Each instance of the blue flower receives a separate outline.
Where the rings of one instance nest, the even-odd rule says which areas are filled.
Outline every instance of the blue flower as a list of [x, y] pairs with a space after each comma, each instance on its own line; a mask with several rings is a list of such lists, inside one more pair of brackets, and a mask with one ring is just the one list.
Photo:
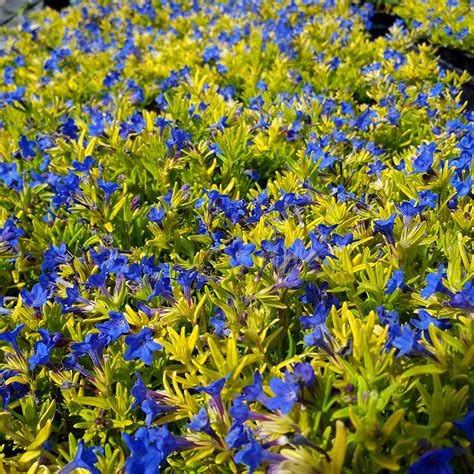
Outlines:
[[434, 154], [437, 150], [437, 145], [433, 142], [429, 143], [423, 143], [418, 149], [418, 154], [415, 159], [413, 164], [413, 168], [414, 172], [420, 173], [421, 172], [425, 173], [430, 170], [433, 164], [434, 158]]
[[403, 271], [399, 270], [395, 270], [392, 277], [388, 280], [385, 292], [385, 294], [392, 294], [395, 290], [399, 288], [403, 288], [405, 285], [404, 280], [404, 276]]
[[252, 402], [256, 401], [265, 402], [267, 397], [264, 394], [262, 380], [263, 382], [263, 378], [260, 372], [256, 371], [254, 374], [253, 384], [247, 386], [242, 389], [242, 398], [247, 401]]
[[211, 396], [213, 402], [215, 406], [221, 415], [223, 416], [224, 410], [221, 398], [221, 393], [224, 386], [230, 374], [225, 377], [217, 380], [213, 382], [209, 385], [204, 387], [196, 387], [195, 390], [200, 393], [203, 392]]
[[71, 163], [75, 171], [80, 172], [82, 172], [88, 175], [90, 175], [90, 171], [92, 167], [96, 162], [90, 155], [89, 155], [85, 157], [83, 162], [80, 162], [74, 159]]
[[444, 265], [440, 265], [436, 273], [432, 272], [427, 275], [426, 280], [427, 286], [420, 292], [420, 296], [425, 300], [431, 297], [435, 293], [440, 292], [448, 295], [452, 295], [452, 292], [446, 288], [442, 281], [444, 272]]
[[110, 198], [112, 194], [120, 189], [119, 185], [117, 183], [113, 182], [106, 182], [99, 178], [97, 182], [98, 186], [104, 191], [106, 205], [110, 200]]
[[474, 279], [464, 284], [462, 291], [453, 294], [449, 302], [448, 301], [448, 306], [468, 311], [474, 311]]
[[149, 220], [156, 223], [161, 226], [163, 220], [166, 215], [165, 209], [161, 206], [159, 210], [156, 206], [152, 208], [147, 216], [148, 220]]
[[450, 180], [451, 185], [457, 190], [456, 198], [464, 197], [465, 196], [472, 195], [473, 180], [471, 176], [469, 176], [463, 181], [459, 179], [456, 175], [453, 175]]
[[18, 375], [20, 375], [16, 371], [0, 369], [0, 395], [2, 402], [3, 410], [5, 411], [8, 405], [15, 400], [19, 399], [25, 396], [29, 393], [28, 385], [25, 385], [18, 382], [6, 383], [9, 379]]
[[215, 433], [210, 424], [210, 421], [207, 412], [206, 408], [202, 407], [197, 415], [194, 415], [191, 420], [191, 422], [186, 426], [193, 431], [198, 432], [202, 432], [210, 435], [214, 437]]
[[130, 331], [130, 327], [127, 321], [122, 312], [109, 312], [110, 319], [104, 323], [96, 324], [95, 326], [101, 333], [106, 339], [108, 344], [118, 339], [121, 335], [126, 334]]
[[223, 133], [225, 128], [227, 128], [229, 125], [227, 123], [228, 116], [225, 115], [219, 118], [218, 122], [215, 123], [210, 125], [210, 129], [216, 129]]
[[128, 448], [131, 452], [131, 456], [127, 460], [125, 464], [125, 472], [128, 474], [160, 474], [160, 465], [165, 458], [163, 453], [150, 438], [150, 432], [145, 428], [143, 427], [138, 429], [133, 439], [128, 433], [123, 433], [123, 438]]
[[96, 112], [92, 118], [92, 121], [88, 128], [89, 128], [89, 133], [92, 137], [96, 137], [99, 136], [104, 133], [105, 126], [105, 122], [103, 116]]
[[319, 347], [331, 356], [334, 356], [334, 344], [331, 336], [325, 325], [326, 324], [318, 324], [313, 330], [310, 334], [305, 335], [303, 340], [305, 347], [310, 347], [314, 346]]
[[5, 331], [1, 333], [0, 334], [0, 341], [4, 341], [10, 344], [17, 354], [20, 354], [20, 350], [17, 341], [19, 334], [25, 325], [23, 324], [18, 325], [13, 331]]
[[12, 218], [8, 218], [5, 222], [2, 228], [0, 228], [0, 243], [9, 241], [10, 245], [16, 246], [18, 242], [17, 238], [24, 235], [24, 230], [17, 227], [15, 222]]
[[454, 472], [450, 464], [454, 454], [453, 448], [440, 448], [428, 452], [424, 454], [413, 464], [408, 469], [409, 474], [453, 474]]
[[35, 145], [36, 145], [35, 141], [29, 140], [28, 140], [26, 136], [22, 135], [18, 143], [19, 145], [22, 158], [26, 159], [30, 159], [35, 157], [36, 156], [36, 152], [34, 149]]
[[311, 243], [310, 253], [307, 260], [310, 259], [317, 258], [324, 259], [325, 257], [329, 257], [334, 259], [338, 258], [332, 254], [326, 242], [322, 242], [318, 239], [313, 231], [310, 231], [309, 236]]
[[38, 331], [42, 337], [42, 341], [37, 341], [34, 345], [34, 352], [28, 361], [29, 363], [30, 370], [34, 370], [37, 366], [44, 365], [48, 365], [50, 362], [50, 354], [52, 350], [55, 346], [55, 342], [51, 336], [48, 330], [39, 327]]
[[137, 404], [140, 405], [141, 409], [146, 415], [145, 421], [148, 427], [150, 426], [152, 421], [161, 413], [175, 411], [177, 407], [170, 405], [157, 403], [160, 401], [169, 400], [168, 396], [148, 389], [141, 378], [138, 372], [135, 371], [137, 378], [136, 382], [132, 388], [131, 393], [134, 398], [131, 408], [134, 409]]
[[21, 293], [22, 300], [26, 305], [35, 308], [40, 308], [45, 305], [48, 299], [48, 290], [43, 290], [40, 284], [35, 284], [30, 292], [26, 290], [21, 290], [20, 295]]
[[243, 174], [244, 174], [250, 177], [251, 179], [255, 181], [259, 181], [260, 180], [260, 176], [258, 172], [256, 170], [252, 169], [247, 169], [249, 170], [244, 170]]
[[176, 280], [180, 285], [182, 289], [187, 301], [190, 306], [191, 304], [191, 286], [193, 282], [195, 282], [196, 288], [199, 291], [208, 280], [208, 278], [202, 275], [196, 270], [189, 270], [183, 269], [179, 267], [175, 267], [175, 269], [179, 269], [179, 273]]
[[216, 62], [220, 60], [220, 49], [216, 46], [212, 46], [205, 48], [205, 49], [202, 56], [203, 62], [206, 63]]
[[228, 378], [228, 376], [225, 377], [217, 380], [211, 383], [210, 385], [202, 387], [196, 387], [195, 390], [199, 392], [203, 392], [211, 396], [211, 397], [215, 397], [220, 396], [221, 393], [226, 381]]
[[241, 450], [235, 454], [234, 461], [238, 464], [245, 464], [248, 468], [247, 474], [252, 474], [257, 469], [258, 469], [263, 462], [277, 463], [283, 461], [285, 458], [281, 455], [264, 450], [262, 446], [253, 438], [255, 437], [248, 435], [249, 443]]
[[90, 275], [86, 283], [83, 284], [87, 287], [97, 288], [101, 288], [106, 294], [106, 288], [105, 283], [107, 279], [108, 275], [107, 274], [106, 267], [102, 266], [99, 273], [94, 274]]
[[145, 420], [146, 425], [149, 427], [154, 419], [161, 413], [168, 411], [167, 408], [174, 410], [174, 408], [170, 407], [160, 407], [160, 405], [150, 398], [146, 398], [140, 405], [142, 410], [146, 415]]
[[374, 220], [374, 231], [379, 233], [383, 235], [387, 240], [388, 244], [394, 245], [395, 243], [393, 232], [394, 228], [394, 224], [397, 214], [395, 213], [385, 220]]
[[285, 380], [293, 384], [302, 385], [306, 387], [310, 387], [314, 383], [315, 379], [315, 375], [314, 370], [310, 363], [303, 363], [297, 362], [294, 367], [293, 372], [286, 371], [285, 376]]
[[418, 309], [418, 320], [414, 319], [410, 319], [410, 323], [419, 330], [424, 332], [425, 337], [429, 340], [429, 336], [428, 329], [431, 324], [443, 330], [449, 329], [453, 326], [450, 322], [449, 318], [435, 318], [427, 311], [423, 309]]
[[283, 261], [285, 249], [284, 244], [284, 238], [279, 238], [273, 243], [267, 240], [262, 240], [261, 245], [261, 250], [256, 251], [255, 254], [256, 256], [261, 257], [265, 260], [271, 261], [275, 267], [279, 267]]
[[58, 246], [51, 244], [48, 249], [44, 251], [43, 256], [43, 262], [40, 269], [44, 272], [49, 271], [56, 269], [60, 265], [65, 264], [69, 261], [69, 257], [66, 245], [65, 243], [62, 243]]
[[425, 206], [419, 205], [415, 206], [414, 201], [408, 201], [396, 206], [404, 219], [404, 224], [407, 228], [415, 215], [420, 214], [423, 210]]
[[214, 312], [214, 316], [209, 319], [210, 324], [214, 327], [214, 333], [219, 337], [223, 337], [229, 335], [230, 330], [226, 328], [226, 316], [221, 308], [215, 308]]
[[125, 343], [129, 346], [124, 355], [124, 360], [128, 361], [137, 359], [138, 358], [143, 361], [147, 365], [151, 365], [154, 359], [153, 352], [162, 350], [162, 346], [154, 341], [152, 337], [152, 329], [146, 327], [139, 332], [140, 333], [126, 336]]
[[225, 441], [228, 449], [238, 448], [245, 444], [247, 444], [250, 442], [248, 432], [248, 428], [244, 425], [240, 423], [233, 423], [228, 433], [225, 438]]
[[177, 449], [187, 449], [194, 447], [193, 443], [187, 441], [181, 438], [173, 436], [169, 431], [166, 425], [159, 428], [148, 428], [142, 427], [137, 430], [133, 439], [127, 432], [122, 435], [126, 445], [131, 452], [131, 456], [127, 460], [125, 466], [125, 472], [128, 474], [158, 474], [160, 471], [160, 464], [166, 460], [167, 456]]
[[298, 399], [298, 394], [300, 387], [297, 385], [288, 381], [284, 381], [278, 378], [274, 378], [270, 380], [270, 387], [275, 394], [275, 396], [269, 399], [266, 403], [267, 408], [274, 410], [279, 409], [285, 415], [289, 413]]
[[329, 286], [327, 282], [324, 282], [318, 287], [312, 283], [308, 284], [305, 288], [305, 293], [299, 299], [302, 303], [312, 305], [315, 309], [319, 303], [323, 303], [325, 307], [330, 308], [333, 304], [336, 308], [340, 308], [340, 303], [337, 297], [334, 296], [327, 293]]
[[[366, 173], [369, 175], [375, 175], [380, 178], [382, 170], [388, 169], [388, 166], [384, 164], [381, 160], [377, 159], [376, 159], [374, 163], [375, 164], [368, 164], [369, 171]], [[399, 117], [399, 115], [396, 116]]]
[[393, 338], [391, 345], [399, 350], [397, 356], [399, 358], [405, 355], [410, 355], [414, 351], [420, 349], [418, 342], [419, 336], [417, 332], [412, 330], [410, 326], [405, 323], [401, 330], [401, 334], [400, 334]]
[[234, 459], [235, 463], [240, 464], [245, 464], [248, 468], [248, 474], [252, 474], [255, 470], [259, 468], [263, 460], [263, 455], [264, 451], [260, 444], [251, 436], [250, 442], [245, 449], [241, 450], [235, 454]]
[[306, 249], [306, 247], [302, 240], [298, 238], [296, 238], [292, 245], [288, 248], [286, 254], [281, 255], [285, 257], [281, 261], [278, 266], [271, 262], [276, 268], [279, 266], [283, 267], [283, 263], [287, 263], [291, 256], [295, 257], [299, 261], [307, 261], [312, 259], [314, 255], [310, 249]]
[[224, 154], [222, 150], [218, 144], [217, 143], [213, 143], [208, 145], [209, 150], [213, 152], [214, 154], [218, 154], [222, 155]]
[[92, 361], [96, 367], [103, 367], [103, 350], [106, 344], [106, 339], [102, 335], [94, 334], [87, 334], [83, 342], [75, 343], [71, 345], [71, 349], [74, 351], [77, 356], [81, 357], [88, 354]]
[[119, 71], [111, 70], [110, 70], [108, 74], [106, 76], [103, 82], [104, 87], [108, 89], [112, 87], [120, 77], [121, 73]]
[[319, 303], [316, 307], [314, 312], [312, 316], [302, 316], [299, 318], [303, 328], [304, 329], [314, 328], [321, 324], [325, 323], [330, 310], [326, 308], [326, 307], [323, 303]]
[[135, 399], [132, 404], [131, 408], [134, 409], [138, 403], [139, 406], [146, 398], [148, 394], [148, 390], [142, 379], [137, 371], [134, 372], [137, 378], [136, 382], [132, 388], [131, 393]]
[[18, 171], [18, 166], [16, 162], [10, 164], [6, 163], [0, 163], [0, 182], [3, 182], [8, 188], [16, 190], [19, 193], [23, 187], [24, 182], [22, 175]]
[[464, 432], [471, 445], [472, 448], [474, 448], [474, 410], [470, 410], [465, 416], [462, 420], [453, 421], [454, 426], [455, 426], [460, 430]]
[[99, 461], [94, 451], [104, 454], [103, 448], [97, 447], [86, 448], [84, 441], [81, 439], [78, 444], [77, 452], [73, 460], [63, 468], [59, 472], [59, 474], [68, 474], [73, 472], [77, 469], [80, 468], [88, 470], [92, 474], [101, 474], [100, 470], [93, 465]]
[[242, 239], [238, 238], [233, 240], [232, 244], [224, 249], [224, 253], [230, 257], [230, 263], [232, 267], [236, 267], [240, 265], [243, 265], [247, 267], [252, 267], [254, 264], [252, 257], [252, 254], [256, 247], [254, 244], [244, 244]]
[[298, 267], [294, 267], [286, 276], [279, 278], [279, 282], [275, 284], [273, 288], [276, 289], [286, 288], [291, 289], [296, 289], [301, 288], [304, 282], [300, 277], [299, 279], [300, 270]]
[[336, 224], [329, 226], [323, 224], [319, 224], [316, 228], [317, 231], [320, 236], [322, 241], [324, 242], [329, 238], [329, 234], [337, 227], [337, 224]]
[[151, 301], [155, 297], [159, 296], [169, 301], [174, 302], [176, 301], [174, 297], [171, 284], [171, 280], [168, 275], [162, 274], [158, 280], [156, 281], [152, 292], [147, 299], [147, 302]]
[[341, 236], [337, 234], [333, 234], [332, 238], [335, 245], [339, 247], [345, 247], [357, 241], [358, 241], [358, 239], [354, 239], [353, 235], [354, 234], [350, 233], [343, 236]]
[[230, 415], [234, 418], [235, 422], [239, 423], [243, 423], [249, 419], [251, 415], [251, 411], [247, 404], [245, 404], [242, 397], [238, 397], [233, 400], [233, 404], [229, 411]]

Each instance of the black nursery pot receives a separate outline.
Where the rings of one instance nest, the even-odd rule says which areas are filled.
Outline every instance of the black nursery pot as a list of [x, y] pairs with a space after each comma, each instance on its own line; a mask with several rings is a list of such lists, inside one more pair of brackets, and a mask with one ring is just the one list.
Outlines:
[[474, 82], [471, 78], [471, 81], [466, 84], [462, 87], [462, 96], [463, 100], [467, 102], [467, 109], [471, 111], [474, 111]]
[[438, 49], [438, 53], [440, 57], [440, 64], [447, 69], [453, 70], [460, 74], [464, 71], [467, 71], [471, 77], [470, 81], [462, 86], [462, 99], [467, 102], [467, 106], [468, 110], [474, 110], [474, 57], [465, 53], [461, 50], [453, 48], [439, 47]]
[[44, 0], [44, 6], [47, 7], [54, 9], [58, 11], [69, 6], [71, 1], [67, 0]]
[[380, 12], [376, 12], [372, 18], [372, 25], [369, 32], [373, 40], [374, 39], [386, 35], [391, 27], [399, 17], [388, 13]]
[[[453, 48], [440, 47], [438, 49], [438, 53], [443, 60], [450, 65], [460, 70], [465, 70], [472, 76], [474, 76], [474, 56], [467, 54], [461, 50]], [[453, 67], [450, 68], [453, 69]]]

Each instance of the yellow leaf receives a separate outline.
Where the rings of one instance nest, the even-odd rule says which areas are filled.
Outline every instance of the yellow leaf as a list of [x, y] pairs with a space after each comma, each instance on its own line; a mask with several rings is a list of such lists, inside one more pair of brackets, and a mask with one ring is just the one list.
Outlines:
[[19, 462], [22, 463], [28, 463], [38, 458], [41, 454], [41, 450], [35, 450], [33, 451], [27, 451], [20, 457]]
[[372, 453], [371, 456], [374, 461], [379, 465], [385, 469], [387, 469], [393, 471], [397, 471], [400, 469], [400, 465], [395, 460], [388, 457], [384, 457], [378, 454]]
[[404, 414], [405, 410], [403, 409], [399, 409], [390, 416], [385, 423], [383, 430], [385, 439], [387, 439], [399, 423], [401, 420]]
[[43, 443], [49, 438], [49, 436], [51, 429], [52, 420], [51, 419], [46, 422], [46, 423], [42, 429], [38, 432], [34, 441], [27, 447], [28, 451], [36, 450], [36, 449], [40, 448]]
[[226, 362], [217, 344], [212, 336], [210, 336], [207, 341], [208, 343], [211, 354], [215, 363], [216, 368], [220, 370], [225, 370]]
[[347, 445], [347, 435], [344, 423], [340, 420], [336, 420], [336, 435], [333, 444], [332, 448], [329, 454], [331, 461], [329, 465], [328, 474], [339, 474], [342, 470], [344, 463]]

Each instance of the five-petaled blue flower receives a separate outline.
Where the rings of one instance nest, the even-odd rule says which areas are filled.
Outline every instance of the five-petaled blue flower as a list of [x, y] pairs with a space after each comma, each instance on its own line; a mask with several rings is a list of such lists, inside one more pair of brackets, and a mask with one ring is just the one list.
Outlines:
[[165, 209], [164, 209], [161, 205], [159, 210], [157, 206], [156, 206], [152, 208], [147, 216], [148, 220], [149, 220], [156, 223], [161, 226], [163, 220], [166, 215]]
[[450, 464], [454, 454], [454, 450], [451, 448], [440, 448], [428, 452], [424, 454], [413, 464], [408, 469], [409, 474], [453, 474], [454, 472]]
[[263, 458], [263, 453], [264, 451], [260, 444], [251, 436], [250, 442], [247, 447], [243, 449], [236, 453], [234, 457], [234, 461], [238, 464], [245, 464], [248, 468], [248, 474], [252, 474], [261, 465]]
[[103, 448], [97, 447], [86, 448], [84, 440], [81, 439], [78, 444], [77, 452], [73, 460], [63, 468], [59, 472], [59, 474], [66, 474], [73, 473], [75, 470], [80, 468], [88, 471], [92, 474], [101, 474], [100, 470], [94, 466], [98, 461], [98, 459], [94, 451], [104, 454]]
[[124, 360], [128, 361], [137, 359], [138, 358], [143, 361], [147, 365], [151, 365], [154, 359], [153, 352], [161, 350], [162, 346], [154, 341], [152, 337], [153, 334], [151, 329], [145, 326], [139, 333], [126, 336], [125, 343], [129, 346], [124, 355]]
[[434, 158], [434, 154], [437, 150], [437, 145], [433, 142], [429, 143], [423, 143], [418, 149], [419, 154], [416, 157], [413, 164], [413, 168], [414, 172], [421, 172], [425, 173], [430, 170], [433, 164]]
[[21, 294], [22, 300], [26, 305], [35, 308], [40, 308], [47, 303], [48, 295], [48, 290], [44, 290], [39, 283], [34, 285], [31, 292], [25, 290], [21, 290]]
[[20, 152], [23, 159], [30, 159], [35, 157], [36, 156], [36, 152], [34, 148], [36, 144], [36, 142], [32, 140], [28, 140], [26, 136], [22, 135], [19, 141]]
[[405, 286], [404, 279], [404, 275], [402, 270], [395, 270], [391, 278], [388, 280], [385, 292], [385, 294], [392, 294], [396, 289], [400, 288], [400, 289], [404, 287]]
[[236, 267], [240, 265], [243, 265], [247, 267], [252, 267], [254, 264], [252, 257], [252, 254], [256, 247], [254, 244], [244, 244], [242, 239], [238, 238], [234, 239], [230, 246], [228, 246], [224, 249], [224, 253], [230, 257], [230, 263], [232, 267]]
[[25, 325], [23, 324], [18, 325], [13, 331], [5, 331], [1, 333], [0, 334], [0, 341], [4, 341], [10, 344], [13, 349], [19, 354], [20, 352], [17, 339], [21, 331]]
[[374, 220], [374, 231], [384, 235], [387, 240], [388, 244], [394, 245], [395, 241], [393, 233], [395, 219], [398, 214], [394, 213], [388, 219], [382, 220]]
[[419, 330], [424, 332], [425, 337], [429, 339], [428, 330], [431, 324], [443, 330], [450, 329], [452, 325], [449, 318], [436, 318], [432, 316], [429, 312], [421, 308], [418, 311], [418, 319], [411, 319], [410, 323]]
[[123, 313], [121, 312], [109, 312], [110, 319], [104, 323], [100, 323], [95, 325], [96, 327], [106, 339], [108, 344], [118, 339], [121, 335], [126, 334], [130, 331], [130, 327]]
[[474, 312], [474, 279], [464, 284], [463, 289], [459, 292], [453, 294], [448, 304], [451, 307]]
[[34, 353], [30, 357], [28, 361], [29, 363], [30, 370], [34, 370], [37, 366], [48, 365], [50, 362], [50, 354], [52, 350], [55, 346], [55, 340], [51, 336], [48, 330], [39, 327], [38, 331], [42, 337], [42, 341], [37, 341], [34, 345]]
[[442, 281], [444, 272], [444, 265], [440, 265], [436, 273], [432, 272], [427, 275], [426, 279], [427, 285], [420, 293], [421, 297], [426, 300], [430, 297], [435, 293], [440, 292], [448, 295], [452, 295], [451, 291], [446, 288]]
[[190, 430], [197, 432], [201, 432], [209, 434], [213, 433], [213, 430], [210, 424], [209, 416], [208, 416], [206, 408], [202, 407], [197, 415], [193, 416], [190, 423], [187, 425]]
[[299, 386], [291, 382], [282, 380], [278, 378], [274, 378], [270, 380], [270, 387], [275, 394], [275, 396], [269, 399], [266, 403], [267, 408], [274, 410], [279, 409], [284, 414], [288, 414], [292, 409], [298, 398]]

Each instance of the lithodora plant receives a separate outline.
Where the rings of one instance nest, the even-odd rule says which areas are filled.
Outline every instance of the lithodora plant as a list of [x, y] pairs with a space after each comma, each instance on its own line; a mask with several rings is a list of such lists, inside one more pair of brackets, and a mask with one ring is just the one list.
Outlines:
[[472, 161], [474, 146], [472, 113], [467, 112], [459, 93], [468, 76], [440, 69], [433, 48], [416, 44], [414, 36], [398, 23], [387, 36], [371, 41], [366, 31], [372, 9], [343, 0], [262, 2], [148, 1], [134, 2], [99, 1], [73, 7], [60, 14], [48, 11], [32, 15], [15, 29], [1, 29], [0, 146], [0, 472], [50, 473], [269, 472], [283, 473], [406, 472], [470, 472], [474, 469], [472, 396], [474, 287]]

